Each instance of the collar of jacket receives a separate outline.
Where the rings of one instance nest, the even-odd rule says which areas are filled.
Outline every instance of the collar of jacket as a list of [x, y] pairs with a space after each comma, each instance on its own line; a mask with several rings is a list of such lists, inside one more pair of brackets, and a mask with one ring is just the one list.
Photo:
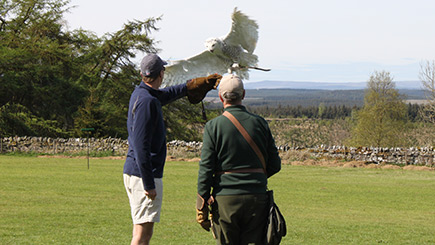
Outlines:
[[224, 111], [230, 111], [228, 112], [241, 110], [243, 111], [247, 111], [245, 106], [241, 105], [232, 105], [230, 106], [226, 106], [228, 107], [224, 108]]
[[139, 85], [139, 87], [148, 90], [151, 95], [155, 97], [159, 97], [163, 92], [159, 90], [153, 88], [146, 84], [145, 82], [141, 81]]

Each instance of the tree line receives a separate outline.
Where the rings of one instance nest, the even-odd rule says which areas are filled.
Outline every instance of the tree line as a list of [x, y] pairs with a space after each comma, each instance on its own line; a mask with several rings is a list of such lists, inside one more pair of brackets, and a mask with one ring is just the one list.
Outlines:
[[[326, 119], [343, 119], [348, 117], [352, 117], [352, 115], [363, 108], [362, 106], [333, 105], [326, 105], [321, 102], [319, 106], [303, 106], [299, 105], [295, 106], [290, 105], [280, 106], [282, 105], [274, 106], [257, 106], [251, 105], [247, 107], [250, 112], [269, 118], [303, 118]], [[412, 122], [418, 122], [423, 120], [421, 113], [425, 105], [418, 104], [414, 104], [408, 103], [406, 106], [407, 115], [407, 119]]]

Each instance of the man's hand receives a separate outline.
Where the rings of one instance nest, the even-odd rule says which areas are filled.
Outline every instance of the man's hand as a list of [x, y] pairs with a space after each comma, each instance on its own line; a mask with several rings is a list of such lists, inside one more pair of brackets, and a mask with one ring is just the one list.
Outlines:
[[222, 76], [218, 74], [214, 74], [206, 77], [201, 77], [192, 79], [187, 82], [187, 95], [190, 103], [195, 104], [196, 104], [203, 100], [203, 99], [206, 95], [211, 89], [216, 89], [219, 84], [222, 77]]
[[156, 190], [154, 189], [150, 189], [152, 190], [145, 190], [145, 195], [152, 200], [154, 200], [157, 195]]

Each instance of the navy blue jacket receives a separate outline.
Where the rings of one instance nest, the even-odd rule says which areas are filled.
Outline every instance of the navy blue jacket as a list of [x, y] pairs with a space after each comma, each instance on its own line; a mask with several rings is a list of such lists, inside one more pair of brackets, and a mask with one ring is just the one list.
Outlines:
[[145, 190], [155, 189], [154, 178], [162, 178], [166, 155], [166, 131], [163, 119], [162, 110], [162, 106], [182, 97], [187, 94], [186, 84], [182, 84], [158, 90], [152, 88], [142, 82], [136, 87], [131, 96], [129, 106], [127, 123], [129, 148], [124, 166], [123, 174], [137, 176], [142, 178]]

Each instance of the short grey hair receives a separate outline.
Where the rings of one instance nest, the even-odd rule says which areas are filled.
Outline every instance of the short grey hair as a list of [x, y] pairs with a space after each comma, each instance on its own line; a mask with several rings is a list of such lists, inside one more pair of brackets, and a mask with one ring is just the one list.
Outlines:
[[230, 101], [234, 101], [241, 100], [243, 96], [243, 95], [237, 92], [224, 92], [224, 94], [221, 94], [222, 98], [224, 98], [226, 100]]

